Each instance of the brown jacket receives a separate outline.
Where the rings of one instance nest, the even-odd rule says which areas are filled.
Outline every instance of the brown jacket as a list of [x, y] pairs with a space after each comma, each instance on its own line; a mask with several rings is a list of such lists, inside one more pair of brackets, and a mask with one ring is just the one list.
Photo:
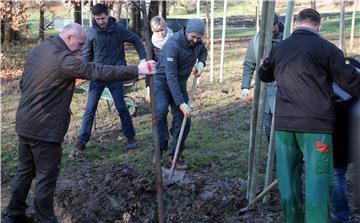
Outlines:
[[49, 39], [32, 49], [27, 55], [23, 74], [20, 83], [21, 96], [16, 116], [16, 132], [20, 135], [28, 138], [51, 142], [61, 143], [63, 140], [68, 128], [70, 120], [70, 106], [75, 86], [75, 79], [101, 80], [103, 81], [126, 80], [137, 78], [137, 66], [115, 66], [103, 65], [92, 63], [86, 63], [74, 56], [69, 50], [62, 39], [58, 36]]

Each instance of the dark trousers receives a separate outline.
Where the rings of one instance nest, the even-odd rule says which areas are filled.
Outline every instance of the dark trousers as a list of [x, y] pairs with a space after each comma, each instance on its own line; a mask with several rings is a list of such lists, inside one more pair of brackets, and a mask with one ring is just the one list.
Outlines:
[[17, 171], [12, 183], [11, 194], [11, 198], [7, 210], [8, 217], [15, 216], [24, 215], [27, 207], [26, 201], [32, 181], [36, 177], [34, 206], [35, 212], [35, 218], [42, 223], [50, 223], [57, 222], [57, 218], [55, 216], [53, 206], [54, 193], [55, 191], [57, 178], [60, 170], [62, 151], [61, 143], [53, 143], [30, 139], [25, 137], [19, 136], [18, 155], [19, 163]]
[[[178, 105], [176, 105], [173, 99], [169, 88], [165, 79], [159, 78], [154, 78], [154, 88], [156, 109], [156, 113], [158, 124], [159, 137], [160, 145], [160, 149], [165, 148], [165, 144], [169, 137], [169, 133], [167, 121], [167, 117], [169, 110], [169, 105], [170, 105], [172, 117], [172, 124], [171, 129], [172, 141], [170, 149], [170, 155], [174, 155], [175, 153], [176, 146], [179, 136], [182, 122], [184, 117], [182, 112], [180, 110]], [[180, 148], [184, 148], [184, 144], [190, 130], [191, 119], [188, 117], [185, 127], [182, 139]], [[188, 96], [186, 90], [183, 93], [186, 101], [188, 100]]]
[[94, 119], [95, 117], [95, 113], [97, 109], [98, 103], [105, 87], [108, 87], [111, 94], [113, 98], [115, 106], [119, 114], [120, 119], [125, 138], [126, 137], [131, 137], [135, 136], [135, 132], [129, 111], [124, 100], [124, 94], [123, 83], [120, 81], [110, 82], [94, 81], [90, 81], [89, 85], [89, 89], [87, 103], [84, 114], [79, 138], [80, 141], [88, 142], [90, 138]]

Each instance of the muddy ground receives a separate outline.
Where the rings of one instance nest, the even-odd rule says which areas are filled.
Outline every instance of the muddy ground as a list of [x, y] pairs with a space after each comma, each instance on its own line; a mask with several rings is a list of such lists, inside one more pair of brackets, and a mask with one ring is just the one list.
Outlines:
[[[58, 204], [62, 212], [62, 219], [68, 219], [70, 215], [73, 222], [156, 222], [157, 217], [156, 200], [155, 175], [152, 170], [139, 174], [126, 164], [115, 165], [108, 168], [88, 166], [84, 164], [82, 168], [62, 176], [59, 180], [56, 198]], [[164, 200], [167, 222], [279, 222], [281, 218], [278, 202], [276, 198], [278, 195], [274, 193], [268, 205], [258, 206], [242, 215], [238, 215], [238, 210], [248, 204], [245, 198], [246, 190], [246, 182], [237, 180], [218, 181], [210, 178], [201, 173], [192, 173], [191, 171], [186, 174], [183, 182], [170, 183], [165, 179], [164, 186]]]

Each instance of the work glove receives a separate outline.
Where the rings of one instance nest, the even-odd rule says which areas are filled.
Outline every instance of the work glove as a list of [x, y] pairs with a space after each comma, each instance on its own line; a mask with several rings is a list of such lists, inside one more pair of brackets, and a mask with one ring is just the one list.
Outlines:
[[195, 66], [195, 69], [193, 73], [195, 76], [195, 77], [199, 77], [203, 71], [204, 70], [204, 66], [205, 66], [203, 62], [199, 61]]
[[183, 103], [180, 105], [180, 109], [186, 119], [187, 118], [190, 116], [190, 112], [191, 110], [189, 106], [185, 103]]
[[247, 104], [245, 105], [250, 105], [251, 100], [250, 91], [250, 90], [245, 88], [243, 89], [242, 90], [242, 94], [241, 99], [242, 103]]
[[147, 86], [146, 89], [146, 94], [145, 101], [150, 104], [151, 103], [150, 90], [150, 86]]
[[137, 66], [138, 68], [139, 79], [141, 79], [145, 77], [146, 75], [150, 75], [155, 73], [155, 64], [156, 62], [152, 60], [148, 61], [141, 63]]

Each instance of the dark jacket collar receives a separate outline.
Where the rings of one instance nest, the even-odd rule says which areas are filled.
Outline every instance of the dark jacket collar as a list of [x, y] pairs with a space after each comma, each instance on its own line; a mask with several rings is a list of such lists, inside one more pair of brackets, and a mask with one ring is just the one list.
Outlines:
[[318, 36], [320, 36], [320, 34], [314, 30], [310, 28], [304, 27], [299, 27], [295, 29], [293, 33], [309, 33], [314, 34]]
[[113, 17], [109, 16], [108, 21], [108, 26], [106, 30], [104, 30], [97, 25], [99, 24], [97, 24], [95, 19], [92, 20], [92, 24], [94, 29], [99, 32], [102, 31], [111, 31], [115, 29], [116, 27], [116, 19]]
[[69, 50], [63, 39], [58, 35], [56, 36], [51, 36], [46, 40], [56, 45], [57, 46], [62, 49], [65, 49]]

